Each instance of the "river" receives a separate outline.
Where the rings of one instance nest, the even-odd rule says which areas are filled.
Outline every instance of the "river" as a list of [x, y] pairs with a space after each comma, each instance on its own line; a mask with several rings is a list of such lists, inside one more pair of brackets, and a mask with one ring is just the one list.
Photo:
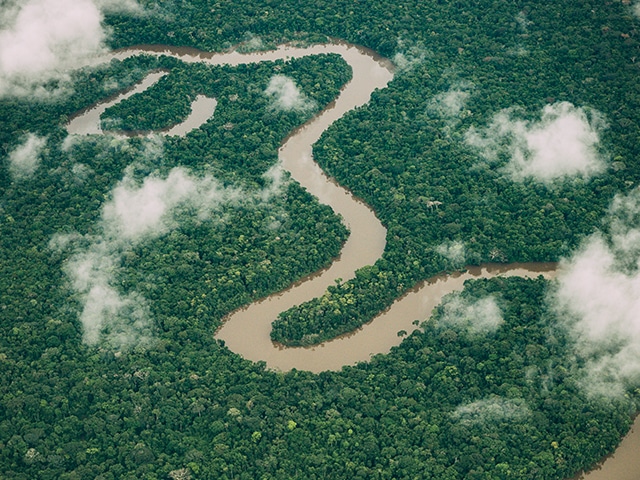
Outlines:
[[[287, 348], [274, 344], [270, 338], [271, 324], [280, 312], [321, 295], [338, 278], [345, 280], [353, 277], [357, 269], [374, 263], [384, 253], [386, 230], [369, 207], [323, 173], [312, 157], [312, 146], [332, 123], [351, 110], [368, 102], [375, 89], [384, 88], [393, 77], [391, 64], [370, 51], [341, 42], [303, 48], [284, 46], [272, 51], [245, 54], [237, 52], [214, 54], [183, 48], [148, 46], [117, 51], [99, 60], [121, 59], [140, 54], [172, 55], [186, 62], [202, 62], [213, 65], [235, 65], [300, 57], [324, 53], [338, 53], [353, 68], [353, 77], [333, 103], [288, 137], [279, 151], [280, 162], [302, 186], [341, 216], [351, 233], [339, 257], [326, 269], [277, 293], [230, 314], [215, 335], [233, 351], [252, 361], [264, 361], [269, 368], [284, 371], [294, 369], [311, 371], [340, 370], [343, 366], [369, 360], [372, 355], [386, 353], [403, 340], [400, 331], [410, 332], [418, 328], [417, 323], [426, 319], [447, 293], [463, 289], [464, 280], [500, 276], [535, 276], [554, 277], [556, 270], [555, 264], [532, 264], [486, 265], [455, 274], [438, 276], [419, 285], [370, 322], [354, 332], [311, 348]], [[624, 439], [614, 454], [607, 458], [602, 465], [580, 478], [591, 480], [609, 479], [628, 480], [640, 478], [640, 456], [635, 454], [640, 446], [640, 420], [636, 420], [634, 427]], [[101, 134], [100, 116], [106, 108], [148, 88], [164, 76], [167, 72], [154, 72], [133, 88], [72, 118], [67, 127], [70, 134]], [[215, 112], [216, 100], [199, 96], [192, 105], [192, 112], [186, 121], [163, 133], [167, 135], [183, 135], [207, 121]]]
[[[270, 368], [285, 370], [296, 368], [317, 372], [329, 369], [337, 370], [345, 365], [368, 359], [372, 353], [385, 353], [392, 344], [398, 344], [397, 330], [410, 330], [409, 326], [402, 324], [391, 336], [384, 333], [376, 333], [369, 327], [366, 335], [355, 335], [322, 345], [316, 349], [289, 349], [276, 346], [270, 340], [271, 324], [279, 312], [319, 296], [338, 278], [345, 280], [353, 278], [357, 269], [372, 264], [382, 256], [386, 243], [386, 230], [369, 207], [323, 173], [312, 157], [312, 146], [332, 123], [350, 111], [367, 103], [374, 89], [384, 88], [393, 77], [392, 67], [389, 62], [364, 49], [343, 43], [334, 43], [301, 48], [283, 46], [274, 51], [245, 54], [234, 51], [215, 55], [184, 48], [142, 47], [115, 52], [103, 61], [113, 58], [122, 59], [143, 53], [174, 55], [186, 62], [202, 62], [212, 65], [234, 65], [294, 58], [326, 53], [340, 54], [353, 70], [352, 79], [341, 91], [335, 101], [288, 137], [279, 150], [279, 160], [292, 177], [323, 203], [329, 205], [343, 220], [350, 232], [339, 257], [326, 269], [298, 283], [286, 290], [231, 314], [216, 334], [217, 338], [225, 341], [229, 348], [250, 360], [265, 361]], [[144, 91], [162, 78], [167, 72], [153, 72], [132, 88], [73, 117], [67, 126], [69, 134], [101, 134], [100, 117], [105, 110], [136, 93]], [[184, 135], [208, 120], [214, 113], [215, 103], [206, 104], [194, 102], [191, 113], [186, 121], [163, 133]], [[394, 325], [378, 321], [373, 323], [377, 329], [384, 325], [393, 331]], [[379, 347], [372, 350], [364, 342], [359, 350], [351, 347], [364, 341]], [[370, 337], [379, 336], [380, 341], [371, 343]], [[337, 354], [346, 342], [343, 355]]]

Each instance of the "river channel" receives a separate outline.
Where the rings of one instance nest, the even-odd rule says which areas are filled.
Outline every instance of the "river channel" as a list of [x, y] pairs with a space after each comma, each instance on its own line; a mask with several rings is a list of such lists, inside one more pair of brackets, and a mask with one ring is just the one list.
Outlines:
[[[287, 348], [274, 344], [270, 338], [271, 324], [280, 312], [321, 295], [338, 278], [345, 280], [353, 278], [357, 269], [372, 264], [382, 256], [386, 242], [386, 230], [369, 207], [323, 173], [312, 157], [312, 146], [332, 123], [353, 109], [366, 104], [374, 90], [384, 88], [393, 77], [393, 69], [389, 62], [362, 48], [340, 42], [303, 48], [284, 46], [272, 51], [243, 54], [235, 51], [217, 54], [176, 47], [146, 46], [117, 51], [99, 60], [122, 59], [141, 54], [170, 55], [186, 62], [199, 62], [215, 65], [237, 65], [327, 53], [338, 53], [353, 68], [353, 77], [333, 103], [289, 136], [279, 150], [279, 160], [292, 177], [341, 217], [351, 233], [339, 257], [326, 269], [277, 293], [230, 314], [215, 335], [233, 351], [252, 361], [264, 361], [269, 368], [284, 371], [295, 369], [316, 372], [334, 370], [368, 360], [374, 355], [388, 352], [403, 340], [401, 330], [408, 334], [418, 328], [418, 323], [427, 319], [445, 294], [462, 289], [466, 279], [502, 276], [523, 276], [552, 278], [556, 272], [556, 264], [534, 264], [488, 265], [469, 269], [465, 272], [438, 276], [419, 285], [369, 323], [352, 333], [310, 348]], [[607, 458], [602, 465], [582, 477], [588, 480], [613, 479], [637, 479], [640, 471], [640, 456], [635, 454], [640, 445], [640, 419], [634, 426], [613, 455]], [[72, 118], [67, 127], [70, 134], [102, 134], [100, 116], [106, 108], [148, 88], [164, 76], [167, 72], [154, 72], [133, 88]], [[192, 112], [186, 121], [162, 133], [168, 135], [184, 135], [205, 122], [215, 113], [216, 100], [199, 96], [192, 105]]]

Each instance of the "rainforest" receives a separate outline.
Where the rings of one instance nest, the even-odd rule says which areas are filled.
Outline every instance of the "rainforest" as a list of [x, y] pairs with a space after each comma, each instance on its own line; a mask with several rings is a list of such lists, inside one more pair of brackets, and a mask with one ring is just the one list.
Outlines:
[[[0, 479], [54, 479], [570, 479], [594, 468], [622, 442], [640, 408], [640, 272], [640, 110], [640, 4], [630, 0], [598, 2], [399, 0], [293, 2], [289, 0], [0, 0]], [[625, 478], [637, 478], [637, 465], [624, 465]], [[387, 325], [367, 338], [370, 327]]]

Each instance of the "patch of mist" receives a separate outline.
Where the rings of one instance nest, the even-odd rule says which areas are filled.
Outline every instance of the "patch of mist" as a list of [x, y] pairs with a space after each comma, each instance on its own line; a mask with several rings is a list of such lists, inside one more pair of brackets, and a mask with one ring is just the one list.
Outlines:
[[148, 163], [152, 163], [163, 155], [164, 151], [164, 139], [162, 135], [155, 134], [146, 136], [143, 141], [142, 160]]
[[496, 331], [503, 322], [502, 312], [496, 302], [495, 298], [491, 296], [475, 300], [471, 300], [464, 298], [459, 292], [446, 297], [442, 304], [443, 312], [437, 324], [443, 327], [452, 327], [465, 332], [472, 336], [479, 335], [486, 335]]
[[70, 281], [72, 290], [76, 292], [82, 305], [80, 319], [83, 326], [85, 344], [95, 345], [102, 339], [113, 346], [119, 348], [143, 344], [150, 338], [151, 326], [148, 306], [144, 298], [135, 291], [125, 294], [120, 293], [116, 287], [121, 257], [143, 241], [157, 238], [178, 227], [180, 216], [191, 213], [196, 215], [199, 220], [207, 219], [224, 204], [240, 199], [240, 191], [224, 187], [212, 176], [197, 177], [180, 167], [176, 167], [164, 178], [153, 175], [146, 177], [141, 184], [134, 179], [129, 170], [112, 192], [111, 199], [103, 206], [98, 236], [79, 236], [75, 234], [54, 237], [49, 246], [54, 249], [74, 247], [74, 252], [63, 267]]
[[237, 46], [237, 50], [241, 52], [246, 53], [264, 50], [267, 48], [263, 41], [260, 37], [255, 35], [250, 32], [247, 32], [243, 41], [240, 45]]
[[531, 415], [531, 411], [523, 399], [510, 399], [494, 396], [459, 406], [451, 415], [453, 419], [465, 425], [483, 425], [501, 422], [514, 422], [523, 421]]
[[521, 45], [519, 45], [515, 47], [511, 47], [507, 49], [506, 54], [513, 57], [523, 57], [529, 55], [529, 49], [526, 48]]
[[70, 248], [75, 244], [80, 241], [82, 241], [84, 237], [76, 232], [71, 233], [67, 234], [58, 233], [53, 235], [49, 242], [49, 248], [55, 252], [62, 252]]
[[284, 75], [274, 75], [271, 79], [264, 93], [270, 100], [270, 108], [279, 111], [291, 111], [302, 112], [311, 110], [316, 107], [316, 103], [312, 100], [307, 98], [298, 88], [294, 81], [290, 78]]
[[[61, 146], [61, 150], [68, 155], [69, 159], [75, 159], [76, 149], [81, 149], [90, 146], [94, 150], [93, 157], [95, 161], [100, 160], [109, 156], [118, 155], [130, 157], [135, 160], [132, 164], [132, 168], [140, 169], [143, 165], [149, 171], [154, 170], [158, 160], [161, 156], [163, 151], [163, 135], [149, 135], [145, 137], [139, 138], [137, 143], [132, 143], [128, 137], [108, 134], [100, 135], [70, 134], [64, 138]], [[80, 157], [86, 157], [86, 152], [82, 152]]]
[[144, 298], [135, 291], [127, 294], [120, 293], [114, 286], [122, 252], [118, 251], [118, 246], [102, 239], [95, 239], [85, 251], [76, 252], [64, 266], [64, 271], [70, 279], [72, 288], [77, 294], [83, 306], [80, 318], [83, 328], [83, 341], [89, 345], [96, 345], [102, 340], [114, 348], [120, 350], [133, 346], [143, 346], [149, 342], [152, 330], [148, 305]]
[[640, 386], [640, 189], [636, 188], [627, 195], [616, 195], [610, 207], [607, 219], [608, 231], [596, 233], [587, 238], [571, 257], [562, 261], [556, 287], [550, 298], [552, 309], [569, 332], [574, 342], [575, 354], [579, 361], [579, 379], [585, 390], [592, 395], [612, 397], [624, 395], [626, 389]]
[[606, 123], [601, 114], [592, 109], [578, 108], [567, 102], [561, 102], [543, 107], [540, 121], [536, 122], [514, 119], [515, 109], [503, 110], [495, 115], [490, 125], [480, 131], [472, 127], [466, 132], [465, 140], [468, 145], [478, 150], [481, 156], [490, 163], [496, 162], [501, 155], [509, 155], [509, 162], [501, 170], [515, 181], [523, 181], [528, 178], [548, 184], [558, 179], [577, 176], [587, 179], [604, 171], [606, 167], [606, 158], [599, 148], [599, 132], [606, 128]]
[[532, 24], [534, 22], [529, 21], [525, 12], [521, 11], [516, 15], [515, 19], [522, 33], [528, 33], [528, 26]]
[[463, 110], [471, 94], [468, 90], [463, 87], [457, 86], [452, 86], [447, 92], [443, 92], [434, 96], [427, 106], [428, 111], [432, 112], [443, 118], [454, 118], [459, 116]]
[[106, 51], [105, 43], [107, 35], [102, 25], [104, 11], [122, 11], [134, 13], [142, 10], [134, 0], [24, 0], [15, 2], [3, 9], [0, 16], [0, 96], [32, 96], [38, 98], [49, 98], [65, 92], [70, 82], [69, 71], [84, 66], [92, 59]]
[[189, 204], [196, 208], [199, 218], [206, 219], [217, 205], [238, 196], [237, 192], [227, 190], [213, 177], [196, 178], [182, 168], [177, 167], [171, 170], [166, 178], [151, 176], [145, 178], [141, 187], [129, 174], [114, 188], [111, 199], [103, 208], [102, 218], [106, 237], [138, 243], [144, 237], [154, 238], [166, 233], [177, 226], [178, 219], [171, 213], [176, 211], [181, 204]]
[[267, 202], [280, 193], [287, 181], [287, 177], [285, 171], [280, 163], [277, 163], [263, 174], [266, 184], [265, 188], [261, 191], [260, 196], [262, 202]]
[[133, 68], [126, 74], [117, 79], [115, 78], [105, 78], [102, 85], [102, 89], [105, 93], [110, 94], [126, 89], [139, 82], [141, 78], [146, 78], [149, 74], [138, 68]]
[[61, 145], [61, 151], [65, 153], [71, 153], [73, 149], [76, 145], [80, 144], [86, 139], [90, 138], [90, 137], [83, 135], [70, 134], [65, 137]]
[[445, 134], [451, 134], [453, 129], [460, 123], [461, 119], [466, 118], [473, 114], [465, 108], [470, 97], [471, 97], [474, 86], [469, 82], [454, 82], [446, 92], [442, 92], [436, 95], [428, 102], [426, 110], [427, 114], [446, 121], [446, 125], [443, 129]]
[[119, 130], [122, 124], [122, 119], [118, 118], [103, 118], [105, 119], [100, 119], [99, 123], [99, 127], [101, 131]]
[[39, 165], [41, 155], [47, 141], [47, 137], [40, 137], [30, 132], [21, 144], [9, 153], [9, 172], [14, 180], [24, 180], [32, 176], [36, 171]]
[[428, 56], [428, 52], [421, 42], [414, 43], [402, 39], [398, 39], [397, 46], [397, 51], [393, 57], [392, 60], [398, 72], [407, 72], [424, 63]]
[[[103, 205], [96, 235], [81, 235], [76, 233], [53, 235], [49, 245], [52, 250], [70, 254], [63, 267], [71, 289], [76, 295], [81, 305], [80, 321], [83, 327], [83, 341], [89, 345], [104, 343], [118, 350], [149, 344], [153, 330], [149, 305], [144, 297], [136, 291], [121, 292], [118, 287], [123, 257], [139, 244], [165, 235], [177, 229], [184, 220], [209, 221], [225, 206], [265, 202], [281, 191], [285, 182], [281, 167], [275, 166], [265, 174], [266, 184], [264, 189], [252, 192], [222, 185], [216, 178], [208, 174], [196, 176], [184, 167], [174, 167], [165, 176], [154, 172], [141, 179], [138, 170], [145, 171], [147, 167], [134, 164], [126, 169], [124, 177], [113, 189], [107, 202]], [[146, 139], [141, 156], [144, 162], [162, 154], [162, 139]]]
[[464, 266], [466, 259], [466, 251], [464, 243], [460, 241], [453, 241], [444, 243], [436, 247], [436, 252], [445, 257], [451, 264], [455, 268]]
[[135, 14], [139, 15], [144, 13], [144, 10], [139, 3], [135, 0], [95, 0], [96, 5], [105, 13], [122, 13]]
[[506, 55], [513, 57], [519, 57], [528, 56], [530, 52], [522, 43], [525, 39], [529, 37], [529, 32], [528, 27], [534, 23], [527, 18], [526, 12], [522, 11], [515, 16], [515, 20], [517, 27], [517, 38], [515, 46], [509, 47], [505, 50]]

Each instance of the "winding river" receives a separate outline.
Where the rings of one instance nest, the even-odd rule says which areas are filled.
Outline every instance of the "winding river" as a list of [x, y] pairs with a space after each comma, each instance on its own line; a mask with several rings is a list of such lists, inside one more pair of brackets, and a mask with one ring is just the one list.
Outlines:
[[[445, 294], [462, 289], [465, 280], [473, 278], [489, 278], [497, 276], [536, 276], [553, 277], [556, 272], [556, 264], [532, 264], [486, 265], [455, 274], [439, 276], [422, 283], [400, 299], [371, 322], [354, 332], [311, 348], [287, 348], [274, 344], [270, 338], [271, 324], [280, 312], [321, 295], [338, 278], [345, 280], [353, 278], [357, 269], [372, 264], [381, 257], [385, 247], [386, 230], [369, 207], [325, 175], [312, 158], [312, 146], [332, 123], [350, 111], [368, 102], [373, 91], [386, 87], [393, 77], [392, 65], [370, 51], [344, 43], [333, 43], [302, 48], [283, 46], [274, 51], [244, 54], [237, 52], [215, 54], [184, 48], [149, 46], [117, 51], [100, 60], [121, 59], [141, 54], [170, 55], [186, 62], [201, 62], [213, 65], [235, 65], [294, 58], [325, 53], [337, 53], [353, 68], [353, 78], [342, 90], [335, 102], [289, 136], [278, 152], [282, 164], [301, 185], [341, 216], [351, 233], [339, 257], [326, 269], [277, 293], [230, 314], [215, 335], [233, 351], [252, 361], [264, 361], [269, 368], [284, 371], [295, 369], [316, 372], [335, 370], [370, 359], [372, 355], [387, 352], [402, 341], [401, 331], [410, 332], [418, 328], [415, 321], [426, 320]], [[635, 472], [640, 471], [640, 456], [633, 454], [640, 444], [640, 424], [638, 420], [615, 453], [597, 469], [586, 475], [589, 480], [639, 478]], [[167, 73], [155, 71], [132, 89], [77, 115], [67, 126], [69, 134], [101, 134], [100, 116], [106, 108], [148, 88]], [[216, 100], [199, 96], [192, 106], [192, 113], [186, 121], [163, 133], [167, 135], [183, 135], [207, 121], [214, 114]]]

